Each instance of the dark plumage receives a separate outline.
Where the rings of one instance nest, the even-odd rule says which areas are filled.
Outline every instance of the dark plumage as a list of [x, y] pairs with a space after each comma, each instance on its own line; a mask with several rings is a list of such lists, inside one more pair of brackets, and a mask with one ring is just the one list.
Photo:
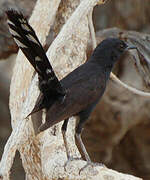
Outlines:
[[79, 122], [76, 127], [76, 136], [81, 146], [83, 152], [87, 161], [90, 162], [90, 159], [82, 142], [81, 138], [81, 134], [82, 128], [94, 108], [99, 101], [105, 91], [106, 85], [113, 67], [116, 61], [120, 59], [124, 52], [129, 48], [125, 42], [119, 39], [111, 38], [106, 39], [99, 44], [94, 51], [88, 61], [73, 71], [59, 82], [57, 78], [36, 35], [34, 31], [22, 14], [12, 10], [6, 12], [9, 20], [8, 25], [9, 23], [10, 30], [18, 45], [34, 68], [38, 74], [39, 80], [39, 88], [41, 93], [33, 110], [31, 114], [44, 108], [46, 109], [46, 122], [39, 127], [39, 131], [43, 131], [57, 123], [63, 120], [65, 120], [62, 127], [62, 131], [67, 153], [67, 157], [70, 157], [68, 151], [65, 132], [66, 132], [69, 117], [74, 116], [79, 116]]

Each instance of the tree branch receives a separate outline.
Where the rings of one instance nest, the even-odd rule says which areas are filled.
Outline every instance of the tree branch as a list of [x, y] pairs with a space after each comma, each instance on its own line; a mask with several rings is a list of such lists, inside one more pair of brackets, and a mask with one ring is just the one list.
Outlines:
[[[142, 91], [130, 86], [123, 82], [118, 78], [117, 77], [114, 73], [111, 72], [110, 79], [111, 77], [111, 81], [112, 80], [121, 86], [125, 88], [135, 94], [145, 97], [150, 97], [150, 93], [148, 92], [146, 92]], [[96, 41], [96, 37], [93, 23], [92, 16], [92, 10], [91, 10], [88, 16], [89, 25], [90, 31], [92, 42], [93, 51], [95, 49], [97, 45]]]
[[[124, 175], [108, 169], [105, 167], [88, 168], [79, 175], [79, 171], [85, 164], [84, 160], [69, 163], [65, 172], [64, 168], [64, 164], [66, 161], [66, 154], [61, 135], [60, 128], [61, 123], [51, 128], [35, 137], [31, 121], [24, 119], [32, 109], [39, 93], [37, 86], [36, 87], [37, 76], [31, 81], [33, 72], [31, 68], [21, 53], [19, 53], [17, 58], [11, 85], [11, 91], [10, 106], [11, 110], [13, 131], [5, 147], [0, 166], [0, 174], [3, 179], [9, 179], [9, 172], [12, 164], [16, 149], [18, 148], [21, 153], [22, 161], [27, 174], [25, 179], [45, 179], [43, 180], [65, 178], [76, 179], [107, 179], [114, 178], [118, 179], [122, 178], [127, 179], [139, 179], [132, 176]], [[47, 55], [60, 78], [63, 77], [79, 64], [85, 60], [85, 51], [88, 40], [88, 34], [89, 36], [87, 17], [88, 12], [99, 2], [101, 4], [105, 2], [102, 0], [82, 0], [80, 4], [64, 26], [48, 50]], [[51, 12], [47, 4], [41, 4], [45, 2], [39, 0], [36, 4], [41, 3], [40, 6], [35, 8], [32, 19], [34, 21], [39, 15], [39, 22], [34, 24], [38, 25], [46, 20], [42, 19], [47, 17], [45, 26], [49, 27], [53, 19], [50, 15]], [[74, 143], [74, 138], [72, 134], [74, 125], [75, 123], [74, 118], [71, 118], [69, 124], [68, 139], [71, 144], [71, 154], [80, 155]], [[40, 26], [39, 30], [39, 34], [41, 42], [45, 42], [45, 38], [48, 29], [42, 33], [40, 32], [44, 28]], [[67, 57], [72, 57], [68, 61], [66, 61]], [[58, 6], [60, 1], [56, 1]], [[29, 90], [28, 89], [30, 82], [31, 82]], [[27, 80], [24, 79], [25, 75]], [[48, 4], [51, 1], [47, 1]], [[58, 7], [57, 8], [53, 10], [56, 11]]]
[[137, 89], [126, 84], [117, 78], [116, 75], [115, 76], [112, 72], [111, 74], [111, 79], [118, 84], [122, 86], [133, 93], [144, 97], [150, 97], [150, 93], [149, 92], [145, 92]]
[[[9, 178], [9, 174], [15, 155], [15, 153], [19, 146], [25, 142], [29, 135], [33, 134], [33, 129], [30, 133], [29, 132], [27, 137], [24, 136], [25, 132], [25, 130], [27, 127], [28, 122], [30, 122], [23, 118], [25, 118], [31, 110], [33, 107], [38, 96], [39, 92], [36, 85], [36, 78], [31, 84], [30, 89], [28, 92], [28, 87], [31, 81], [33, 73], [33, 69], [24, 56], [21, 51], [19, 51], [14, 69], [13, 78], [12, 76], [10, 91], [10, 103], [11, 121], [13, 129], [13, 130], [5, 146], [3, 155], [0, 164], [0, 174], [3, 178], [3, 180], [7, 179], [8, 180]], [[50, 27], [53, 23], [54, 17], [56, 13], [60, 0], [54, 0], [50, 2], [49, 0], [38, 0], [32, 15], [30, 19], [30, 23], [33, 27], [38, 35], [39, 38], [42, 44], [46, 44], [46, 37], [48, 34]], [[28, 98], [26, 98], [28, 94], [29, 94]], [[51, 2], [51, 7], [50, 5]]]

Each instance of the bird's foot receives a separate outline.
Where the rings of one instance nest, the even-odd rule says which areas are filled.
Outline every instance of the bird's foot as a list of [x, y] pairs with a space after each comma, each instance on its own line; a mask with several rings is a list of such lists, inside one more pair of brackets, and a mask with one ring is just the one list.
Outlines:
[[[79, 176], [81, 173], [81, 172], [89, 166], [93, 167], [92, 168], [97, 166], [106, 167], [104, 164], [100, 163], [95, 163], [91, 161], [87, 161], [86, 165], [81, 168], [79, 172]], [[97, 171], [93, 170], [93, 174], [95, 174], [96, 173], [97, 175]]]
[[72, 161], [82, 160], [82, 158], [76, 158], [78, 157], [75, 158], [71, 156], [69, 157], [68, 158], [68, 159], [64, 165], [64, 168], [66, 172], [66, 167], [68, 164], [69, 163]]

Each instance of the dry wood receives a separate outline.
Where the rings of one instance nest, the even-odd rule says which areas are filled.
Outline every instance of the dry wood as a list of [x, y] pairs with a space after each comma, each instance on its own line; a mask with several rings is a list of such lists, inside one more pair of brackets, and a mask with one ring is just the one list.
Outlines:
[[[38, 179], [42, 180], [55, 179], [104, 179], [122, 179], [120, 178], [129, 179], [140, 179], [128, 175], [124, 175], [108, 169], [105, 167], [89, 167], [79, 175], [79, 169], [85, 165], [85, 161], [82, 160], [69, 163], [65, 172], [64, 168], [64, 164], [66, 161], [66, 156], [65, 149], [63, 145], [62, 136], [60, 130], [61, 123], [36, 136], [35, 136], [31, 120], [24, 119], [32, 109], [38, 96], [39, 91], [36, 85], [37, 79], [36, 75], [32, 81], [33, 70], [21, 52], [19, 51], [14, 70], [10, 91], [10, 107], [13, 131], [6, 144], [0, 165], [0, 172], [2, 179], [9, 179], [9, 174], [17, 148], [20, 152], [23, 164], [26, 174], [26, 180]], [[68, 14], [69, 10], [74, 13], [71, 16], [62, 29], [48, 50], [47, 55], [51, 62], [51, 63], [60, 79], [86, 60], [85, 52], [89, 36], [88, 21], [87, 16], [98, 1], [100, 5], [105, 2], [101, 1], [95, 0], [82, 0], [81, 3], [77, 0], [72, 0], [72, 5], [67, 4], [62, 8], [66, 8], [64, 11], [64, 16]], [[60, 1], [39, 0], [37, 3], [32, 16], [31, 15], [30, 23], [35, 30], [42, 44], [44, 43], [50, 27], [53, 23], [57, 9], [59, 5]], [[73, 155], [80, 156], [74, 142], [73, 129], [75, 123], [75, 119], [71, 117], [69, 125], [68, 138], [70, 145], [70, 150]], [[72, 8], [73, 4], [75, 6], [79, 5], [74, 12]]]

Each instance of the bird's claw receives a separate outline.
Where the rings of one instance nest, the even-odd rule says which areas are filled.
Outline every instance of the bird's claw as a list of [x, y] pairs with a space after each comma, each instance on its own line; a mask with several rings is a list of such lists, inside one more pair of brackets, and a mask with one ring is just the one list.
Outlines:
[[[99, 166], [106, 167], [104, 164], [100, 163], [96, 163], [89, 161], [87, 161], [86, 165], [82, 167], [79, 171], [79, 176], [83, 170], [89, 166], [94, 167]], [[94, 174], [98, 172], [94, 171], [93, 171]]]

